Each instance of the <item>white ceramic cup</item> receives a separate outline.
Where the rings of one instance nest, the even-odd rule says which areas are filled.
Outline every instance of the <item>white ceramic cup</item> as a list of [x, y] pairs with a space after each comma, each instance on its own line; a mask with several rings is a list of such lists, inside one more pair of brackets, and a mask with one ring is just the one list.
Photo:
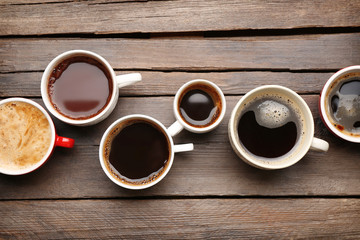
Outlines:
[[[149, 116], [138, 114], [134, 114], [123, 117], [117, 120], [112, 124], [108, 128], [105, 132], [102, 138], [100, 143], [99, 154], [100, 163], [103, 170], [108, 177], [116, 184], [124, 188], [136, 190], [148, 188], [156, 184], [162, 180], [167, 174], [172, 166], [174, 157], [174, 153], [188, 151], [192, 151], [194, 147], [192, 143], [184, 144], [174, 145], [172, 137], [176, 135], [176, 133], [170, 130], [166, 129], [162, 123], [155, 119]], [[122, 177], [115, 173], [111, 172], [108, 160], [106, 159], [105, 152], [105, 145], [108, 140], [109, 135], [116, 129], [125, 127], [128, 123], [133, 121], [146, 122], [151, 124], [160, 130], [165, 136], [168, 142], [169, 151], [170, 155], [168, 160], [162, 172], [154, 179], [149, 180], [142, 184], [134, 184], [126, 182]], [[141, 138], [141, 136], [138, 137]]]
[[354, 65], [356, 66], [351, 66], [340, 70], [331, 76], [322, 89], [320, 98], [319, 102], [319, 106], [320, 114], [325, 125], [333, 134], [345, 140], [356, 143], [360, 143], [360, 133], [353, 133], [345, 130], [337, 121], [333, 119], [332, 115], [330, 113], [331, 104], [330, 99], [331, 89], [334, 88], [343, 82], [347, 81], [351, 75], [356, 74], [356, 76], [360, 76], [360, 65]]
[[[81, 50], [72, 50], [63, 53], [59, 55], [50, 62], [46, 68], [42, 76], [41, 85], [41, 95], [46, 107], [55, 117], [64, 122], [72, 125], [81, 126], [86, 126], [93, 125], [105, 119], [112, 112], [116, 105], [118, 100], [119, 94], [119, 88], [135, 83], [142, 80], [141, 73], [133, 73], [121, 75], [116, 76], [114, 70], [110, 65], [104, 58], [97, 54], [89, 51]], [[88, 57], [94, 59], [102, 64], [106, 69], [111, 77], [112, 85], [113, 86], [111, 94], [111, 98], [104, 109], [100, 112], [94, 116], [89, 118], [83, 119], [73, 119], [66, 116], [60, 113], [56, 110], [51, 102], [48, 90], [49, 80], [51, 73], [56, 66], [63, 61], [70, 58], [79, 56], [83, 56]]]
[[[51, 134], [51, 142], [47, 151], [40, 161], [26, 168], [16, 169], [18, 170], [11, 169], [7, 169], [0, 165], [0, 173], [11, 175], [21, 175], [32, 172], [42, 166], [50, 157], [54, 150], [57, 146], [69, 148], [72, 148], [74, 144], [74, 140], [70, 138], [62, 137], [57, 135], [54, 124], [50, 116], [42, 106], [35, 102], [31, 100], [23, 98], [9, 98], [0, 101], [0, 105], [11, 102], [22, 102], [30, 104], [40, 110], [44, 115], [48, 121], [50, 126]], [[32, 126], [35, 127], [37, 126]]]
[[[173, 109], [176, 120], [169, 128], [173, 132], [180, 133], [184, 128], [190, 132], [199, 133], [205, 133], [210, 131], [216, 128], [220, 124], [223, 119], [225, 115], [226, 109], [226, 101], [223, 93], [219, 87], [215, 84], [207, 80], [201, 79], [196, 79], [188, 82], [181, 86], [177, 92], [174, 99], [173, 105]], [[202, 126], [194, 126], [185, 121], [181, 115], [179, 106], [182, 98], [186, 92], [194, 89], [198, 89], [203, 90], [211, 95], [216, 105], [220, 108], [220, 112], [218, 113], [216, 118], [210, 125]]]
[[[323, 140], [314, 137], [314, 123], [312, 114], [306, 102], [295, 92], [287, 88], [276, 85], [266, 85], [253, 89], [242, 97], [233, 110], [231, 115], [228, 127], [228, 132], [231, 145], [236, 154], [247, 163], [255, 167], [262, 169], [279, 169], [288, 167], [296, 163], [311, 149], [319, 151], [327, 151], [329, 146], [327, 142]], [[238, 135], [238, 126], [240, 118], [244, 112], [245, 108], [245, 105], [256, 99], [257, 99], [266, 95], [271, 96], [282, 96], [282, 99], [287, 99], [292, 103], [292, 107], [301, 117], [302, 127], [302, 131], [294, 147], [287, 153], [274, 159], [257, 156], [248, 151], [241, 142]], [[261, 148], [260, 144], [258, 147]]]

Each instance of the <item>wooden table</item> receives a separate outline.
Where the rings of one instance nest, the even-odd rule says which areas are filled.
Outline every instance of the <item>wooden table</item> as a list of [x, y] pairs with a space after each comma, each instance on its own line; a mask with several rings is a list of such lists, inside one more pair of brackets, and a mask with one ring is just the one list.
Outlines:
[[[74, 149], [57, 148], [50, 160], [39, 170], [24, 176], [0, 176], [0, 239], [34, 239], [89, 238], [167, 239], [290, 238], [360, 238], [360, 145], [343, 141], [330, 134], [319, 117], [318, 102], [320, 90], [330, 76], [343, 67], [360, 64], [360, 4], [359, 0], [249, 1], [222, 0], [132, 1], [96, 0], [92, 1], [52, 0], [0, 0], [0, 98], [17, 96], [26, 97], [43, 104], [40, 93], [40, 79], [47, 64], [57, 55], [70, 49], [83, 49], [93, 51], [105, 57], [118, 73], [139, 72], [143, 75], [143, 82], [121, 89], [117, 109], [104, 121], [92, 127], [76, 127], [54, 120], [59, 134], [76, 139]], [[163, 181], [147, 190], [135, 191], [122, 189], [110, 181], [101, 169], [98, 158], [99, 141], [106, 128], [119, 117], [135, 113], [150, 115], [168, 126], [175, 120], [172, 109], [174, 94], [183, 83], [196, 78], [204, 78], [214, 82], [225, 92], [228, 109], [224, 120], [218, 128], [210, 133], [199, 135], [184, 131], [175, 138], [175, 143], [194, 142], [195, 151], [176, 155], [172, 169]], [[266, 84], [279, 84], [290, 88], [301, 94], [310, 107], [314, 117], [316, 131], [314, 135], [331, 143], [328, 153], [309, 152], [297, 165], [282, 170], [266, 171], [249, 166], [237, 157], [230, 147], [227, 132], [227, 125], [231, 111], [242, 95], [254, 88]]]

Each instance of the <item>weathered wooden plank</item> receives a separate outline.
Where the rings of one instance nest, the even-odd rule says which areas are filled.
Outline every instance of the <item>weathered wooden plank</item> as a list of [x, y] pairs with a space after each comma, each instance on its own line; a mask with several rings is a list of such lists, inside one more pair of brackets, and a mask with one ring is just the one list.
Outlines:
[[[302, 73], [257, 71], [251, 72], [212, 72], [200, 73], [178, 72], [144, 71], [136, 71], [141, 73], [143, 78], [142, 82], [123, 88], [120, 92], [121, 96], [143, 96], [166, 95], [174, 95], [180, 86], [186, 82], [193, 79], [207, 79], [217, 84], [223, 90], [224, 94], [244, 94], [248, 91], [258, 86], [265, 84], [276, 84], [288, 87], [299, 93], [319, 93], [325, 83], [333, 73]], [[40, 86], [42, 72], [27, 72], [25, 73], [14, 73], [0, 74], [0, 97], [26, 96], [27, 97], [41, 97]], [[117, 71], [117, 74], [122, 74], [129, 73], [129, 71]]]
[[2, 217], [0, 237], [6, 239], [61, 239], [65, 238], [86, 239], [177, 239], [289, 239], [299, 238], [354, 239], [360, 238], [360, 199], [198, 199], [181, 199], [179, 200], [104, 200], [58, 201], [0, 202], [0, 213]]
[[58, 39], [0, 39], [0, 72], [29, 71], [43, 71], [51, 60], [60, 53], [73, 49], [84, 49], [93, 51], [103, 56], [115, 69], [122, 70], [132, 69], [173, 70], [202, 70], [271, 69], [293, 70], [336, 69], [360, 63], [360, 33], [351, 34], [317, 35], [312, 38], [302, 37], [295, 39], [282, 39], [281, 35], [277, 40], [259, 40], [247, 41], [226, 39], [222, 40], [216, 39], [212, 40], [207, 39], [201, 40], [186, 39], [182, 40], [176, 39]]
[[106, 176], [101, 169], [98, 157], [98, 146], [102, 135], [108, 126], [118, 118], [128, 114], [139, 113], [146, 114], [156, 118], [168, 126], [175, 120], [172, 111], [172, 97], [138, 98], [121, 98], [114, 112], [103, 122], [91, 127], [75, 127], [55, 121], [58, 130], [58, 134], [75, 138], [76, 142], [74, 149], [65, 149], [57, 148], [50, 160], [40, 169], [28, 175], [15, 177], [0, 175], [0, 199], [71, 198], [157, 196], [291, 196], [360, 196], [359, 184], [360, 180], [360, 150], [358, 145], [342, 141], [331, 135], [319, 118], [317, 111], [317, 104], [318, 96], [303, 96], [314, 114], [316, 126], [315, 136], [325, 139], [330, 143], [330, 148], [328, 153], [309, 152], [300, 162], [289, 168], [275, 171], [269, 171], [259, 170], [248, 165], [238, 158], [231, 148], [227, 133], [227, 125], [231, 111], [240, 96], [227, 97], [228, 110], [223, 123], [214, 131], [206, 134], [195, 134], [184, 131], [174, 138], [175, 143], [182, 143], [193, 142], [196, 149], [192, 152], [176, 154], [174, 164], [168, 175], [164, 180], [157, 185], [144, 191], [131, 191], [123, 189], [112, 183]]
[[360, 26], [360, 3], [355, 0], [323, 1], [319, 0], [295, 1], [255, 1], [245, 0], [241, 1], [231, 0], [222, 1], [220, 5], [216, 0], [201, 1], [191, 0], [183, 0], [179, 1], [115, 1], [111, 2], [97, 1], [71, 1], [51, 2], [51, 4], [32, 4], [8, 5], [6, 0], [0, 7], [0, 35], [27, 35], [77, 33], [93, 33], [98, 34], [117, 33], [152, 32], [182, 32], [223, 30], [300, 28], [307, 27], [349, 27]]
[[[0, 5], [27, 5], [34, 4], [32, 5], [39, 4], [61, 4], [74, 2], [79, 0], [15, 0], [0, 0]], [[84, 0], [86, 1], [90, 4], [94, 4], [105, 3], [103, 4], [115, 2], [117, 3], [126, 2], [146, 2], [149, 0]]]

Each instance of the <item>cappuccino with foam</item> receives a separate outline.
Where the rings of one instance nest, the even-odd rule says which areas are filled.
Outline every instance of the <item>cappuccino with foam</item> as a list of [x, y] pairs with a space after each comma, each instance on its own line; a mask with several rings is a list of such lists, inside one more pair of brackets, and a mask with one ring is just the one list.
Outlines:
[[37, 108], [29, 103], [18, 101], [11, 101], [0, 105], [0, 165], [2, 169], [6, 169], [10, 171], [26, 169], [31, 168], [45, 157], [52, 146], [51, 142], [52, 134], [50, 124], [46, 116]]

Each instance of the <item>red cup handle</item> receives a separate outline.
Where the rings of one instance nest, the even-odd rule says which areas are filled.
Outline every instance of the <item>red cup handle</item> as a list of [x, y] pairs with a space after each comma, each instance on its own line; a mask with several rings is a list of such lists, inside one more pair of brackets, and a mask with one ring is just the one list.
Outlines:
[[58, 136], [56, 136], [55, 142], [55, 146], [63, 147], [68, 148], [72, 148], [74, 145], [74, 139]]

